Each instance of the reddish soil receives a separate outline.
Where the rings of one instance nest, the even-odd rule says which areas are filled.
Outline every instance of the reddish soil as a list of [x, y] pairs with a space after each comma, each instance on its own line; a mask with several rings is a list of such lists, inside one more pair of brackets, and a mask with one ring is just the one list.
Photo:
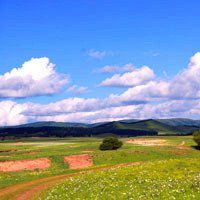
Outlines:
[[160, 139], [135, 139], [127, 141], [127, 143], [136, 144], [136, 145], [149, 146], [165, 146], [167, 145], [166, 140]]
[[11, 150], [0, 150], [0, 154], [1, 153], [14, 152], [18, 151], [20, 150], [13, 149]]
[[51, 166], [50, 161], [48, 158], [38, 158], [40, 159], [28, 160], [24, 160], [10, 161], [0, 162], [0, 171], [7, 172], [19, 171], [24, 170], [30, 170], [41, 169], [45, 169]]
[[29, 200], [34, 198], [32, 197], [37, 197], [33, 199], [37, 199], [38, 195], [41, 194], [42, 191], [53, 186], [57, 183], [66, 180], [66, 178], [69, 178], [75, 176], [79, 174], [90, 172], [90, 171], [93, 172], [101, 170], [107, 170], [113, 168], [124, 166], [133, 166], [142, 164], [142, 162], [135, 162], [131, 163], [125, 163], [117, 164], [109, 166], [104, 166], [98, 167], [94, 169], [90, 169], [84, 172], [77, 172], [70, 174], [64, 174], [51, 177], [43, 178], [36, 180], [31, 181], [15, 185], [10, 186], [6, 188], [0, 189], [0, 200], [1, 198], [6, 199], [8, 199], [10, 195], [14, 198], [11, 199], [24, 200]]
[[186, 146], [185, 145], [185, 141], [182, 141], [181, 144], [180, 144], [176, 147], [181, 150], [185, 150], [189, 148]]
[[86, 154], [81, 154], [83, 155], [79, 155], [65, 156], [64, 159], [65, 163], [69, 164], [69, 168], [72, 169], [80, 169], [92, 166], [93, 165], [92, 158], [90, 155]]

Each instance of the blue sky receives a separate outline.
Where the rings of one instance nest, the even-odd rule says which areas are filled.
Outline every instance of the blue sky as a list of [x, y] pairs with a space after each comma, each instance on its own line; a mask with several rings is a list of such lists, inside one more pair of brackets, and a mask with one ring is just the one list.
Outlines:
[[[199, 26], [200, 16], [199, 12], [200, 2], [196, 0], [186, 1], [171, 0], [167, 1], [121, 0], [116, 1], [92, 0], [66, 1], [46, 1], [32, 0], [28, 1], [0, 0], [0, 74], [3, 78], [0, 85], [1, 93], [1, 102], [3, 106], [5, 103], [14, 104], [23, 108], [18, 114], [23, 120], [7, 122], [12, 115], [9, 108], [6, 112], [6, 119], [1, 124], [12, 124], [26, 122], [30, 120], [46, 120], [48, 119], [66, 121], [66, 120], [79, 121], [79, 117], [60, 117], [69, 114], [67, 111], [56, 118], [51, 118], [49, 114], [44, 118], [40, 117], [45, 114], [34, 113], [34, 116], [28, 117], [24, 116], [24, 105], [30, 103], [35, 104], [46, 105], [75, 97], [82, 99], [88, 98], [89, 99], [93, 98], [105, 101], [111, 94], [121, 96], [133, 87], [144, 85], [153, 80], [159, 82], [160, 80], [175, 83], [174, 77], [187, 67], [191, 57], [195, 55], [199, 51], [200, 37], [200, 28]], [[14, 94], [12, 92], [26, 87], [33, 88], [28, 85], [24, 85], [26, 81], [24, 77], [22, 82], [5, 79], [5, 73], [10, 71], [14, 68], [20, 68], [25, 61], [30, 61], [31, 58], [43, 58], [48, 57], [48, 62], [55, 64], [55, 74], [64, 74], [70, 76], [64, 85], [61, 82], [57, 89], [50, 92], [29, 92], [29, 94], [24, 94], [20, 93]], [[144, 78], [137, 83], [128, 86], [120, 83], [110, 83], [105, 86], [100, 84], [106, 79], [110, 78], [116, 74], [121, 75], [135, 71], [131, 76], [135, 80], [136, 69], [140, 69], [144, 65], [151, 69], [154, 73], [154, 77]], [[194, 98], [197, 102], [198, 97], [178, 97], [172, 92], [168, 92], [169, 94], [161, 99], [157, 100], [144, 96], [145, 103], [139, 106], [148, 106], [159, 105], [163, 102], [174, 105], [181, 101], [184, 101], [184, 106], [194, 105]], [[190, 115], [181, 112], [173, 113], [166, 112], [158, 115], [155, 110], [149, 117], [187, 117], [198, 118], [199, 113], [192, 111]], [[121, 117], [109, 117], [103, 116], [102, 120], [124, 118], [147, 118], [149, 115], [139, 114], [128, 114]], [[106, 66], [115, 66], [115, 70], [110, 73], [102, 73], [98, 70]], [[118, 104], [113, 107], [120, 109], [120, 106], [135, 106], [137, 103], [129, 103], [137, 100], [127, 100], [125, 104]], [[131, 64], [135, 68], [130, 70], [125, 70], [121, 69], [127, 64]], [[192, 83], [190, 87], [199, 88], [198, 83]], [[141, 101], [141, 94], [138, 94], [137, 101]], [[86, 122], [94, 121], [91, 116]], [[81, 112], [83, 114], [81, 110], [73, 111], [71, 113]], [[12, 86], [4, 87], [12, 82]], [[108, 108], [102, 107], [99, 111]], [[51, 82], [47, 87], [52, 87]], [[33, 87], [39, 87], [38, 83]], [[139, 109], [146, 111], [143, 107]], [[37, 68], [37, 61], [34, 67]], [[123, 77], [122, 82], [127, 78]], [[101, 119], [94, 119], [101, 122]], [[199, 90], [195, 90], [196, 94]], [[174, 103], [171, 101], [179, 101]], [[87, 108], [84, 112], [88, 112]], [[198, 65], [198, 60], [195, 65]]]

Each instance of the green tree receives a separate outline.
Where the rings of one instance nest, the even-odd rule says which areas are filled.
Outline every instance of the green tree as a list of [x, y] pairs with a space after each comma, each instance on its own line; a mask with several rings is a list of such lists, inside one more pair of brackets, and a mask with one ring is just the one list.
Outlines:
[[193, 138], [195, 142], [196, 142], [199, 147], [200, 147], [200, 130], [196, 130], [193, 134]]
[[99, 149], [103, 151], [104, 150], [115, 150], [119, 148], [124, 144], [116, 138], [114, 137], [106, 137], [108, 138], [104, 138], [102, 143], [100, 144]]

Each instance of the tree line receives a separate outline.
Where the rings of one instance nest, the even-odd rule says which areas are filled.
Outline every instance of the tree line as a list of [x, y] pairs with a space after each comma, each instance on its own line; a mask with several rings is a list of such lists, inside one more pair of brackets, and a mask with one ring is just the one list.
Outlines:
[[97, 136], [102, 134], [111, 133], [121, 137], [142, 136], [151, 136], [158, 135], [158, 132], [153, 130], [145, 131], [147, 130], [141, 130], [121, 129], [114, 128], [92, 127], [87, 128], [83, 127], [52, 127], [46, 126], [48, 127], [43, 126], [45, 127], [28, 127], [8, 128], [1, 128], [0, 131], [0, 136], [3, 137], [9, 136], [10, 138], [11, 136], [18, 137], [88, 137]]

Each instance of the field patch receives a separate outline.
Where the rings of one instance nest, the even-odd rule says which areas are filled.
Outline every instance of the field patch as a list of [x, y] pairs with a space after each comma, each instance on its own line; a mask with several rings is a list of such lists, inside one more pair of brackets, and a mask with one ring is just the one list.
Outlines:
[[22, 160], [12, 161], [8, 161], [0, 162], [0, 171], [5, 172], [11, 172], [25, 170], [30, 170], [41, 169], [45, 169], [51, 166], [50, 161], [48, 158], [37, 158], [39, 159], [29, 160]]
[[167, 142], [167, 140], [161, 139], [146, 139], [142, 138], [140, 139], [136, 139], [128, 140], [127, 143], [139, 145], [146, 146], [164, 146], [168, 145]]
[[95, 151], [89, 150], [85, 150], [81, 152], [85, 153], [93, 153]]
[[69, 168], [72, 169], [80, 169], [92, 166], [93, 164], [92, 157], [90, 155], [86, 154], [81, 154], [83, 155], [79, 155], [65, 156], [64, 159], [65, 163], [69, 164]]
[[0, 150], [0, 153], [5, 153], [12, 152], [16, 152], [20, 150], [14, 149], [10, 149], [8, 150]]

